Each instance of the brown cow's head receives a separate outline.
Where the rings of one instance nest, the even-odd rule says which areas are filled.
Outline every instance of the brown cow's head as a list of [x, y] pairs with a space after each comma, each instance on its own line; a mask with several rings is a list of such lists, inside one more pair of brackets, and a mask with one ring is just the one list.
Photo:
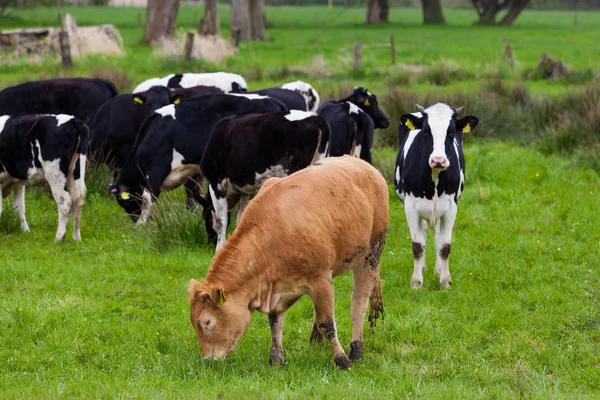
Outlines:
[[251, 311], [248, 305], [233, 299], [227, 299], [227, 295], [224, 289], [215, 287], [209, 287], [201, 282], [191, 279], [189, 286], [190, 320], [195, 330], [200, 347], [205, 358], [221, 359], [233, 351], [250, 324], [251, 318]]

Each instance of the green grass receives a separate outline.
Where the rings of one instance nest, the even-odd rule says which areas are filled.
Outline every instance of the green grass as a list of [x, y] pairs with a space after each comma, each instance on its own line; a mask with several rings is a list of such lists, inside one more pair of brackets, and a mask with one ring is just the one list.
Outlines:
[[[111, 23], [117, 26], [125, 40], [127, 56], [120, 58], [98, 56], [76, 61], [74, 69], [67, 74], [86, 76], [103, 69], [125, 71], [131, 79], [120, 89], [129, 90], [137, 83], [149, 77], [161, 76], [178, 71], [228, 70], [237, 71], [249, 79], [251, 88], [259, 88], [278, 84], [304, 75], [297, 67], [309, 68], [315, 55], [324, 55], [326, 73], [334, 77], [308, 76], [319, 88], [337, 85], [341, 81], [364, 85], [383, 91], [389, 88], [388, 82], [378, 79], [381, 75], [403, 75], [390, 65], [389, 49], [380, 48], [365, 49], [363, 53], [364, 70], [358, 73], [352, 71], [352, 43], [359, 41], [366, 45], [388, 42], [390, 34], [396, 36], [397, 64], [416, 64], [433, 65], [443, 59], [452, 60], [471, 75], [471, 79], [448, 83], [451, 89], [470, 90], [477, 86], [472, 81], [497, 72], [503, 49], [503, 38], [510, 38], [517, 63], [517, 72], [505, 72], [507, 81], [519, 80], [523, 71], [535, 67], [540, 56], [544, 52], [561, 59], [573, 69], [600, 72], [596, 61], [600, 55], [597, 43], [600, 33], [596, 28], [600, 22], [600, 12], [538, 11], [526, 10], [512, 27], [472, 27], [471, 23], [477, 18], [472, 9], [445, 9], [448, 26], [423, 26], [421, 9], [392, 7], [389, 23], [373, 26], [364, 25], [364, 8], [347, 9], [334, 24], [320, 35], [319, 30], [343, 10], [339, 7], [331, 9], [318, 6], [301, 7], [267, 7], [267, 17], [272, 27], [267, 32], [268, 41], [260, 43], [243, 43], [238, 57], [231, 58], [220, 67], [197, 61], [185, 64], [179, 59], [158, 59], [151, 57], [151, 49], [139, 43], [143, 30], [136, 27], [137, 13], [141, 12], [145, 18], [145, 10], [138, 8], [99, 8], [81, 7], [17, 10], [9, 20], [0, 20], [0, 29], [22, 27], [57, 25], [57, 12], [70, 12], [80, 25]], [[22, 62], [0, 66], [0, 85], [13, 84], [25, 80], [64, 74], [57, 60], [49, 60], [39, 65]], [[183, 31], [196, 28], [198, 19], [204, 14], [201, 6], [182, 6], [178, 17], [178, 28]], [[537, 93], [562, 93], [568, 85], [561, 83], [532, 82], [531, 86]], [[220, 9], [221, 30], [224, 35], [229, 36], [229, 7], [222, 5]], [[579, 20], [578, 26], [573, 26], [573, 19], [577, 13]], [[401, 78], [394, 85], [402, 85]]]
[[[113, 199], [96, 194], [89, 197], [82, 216], [82, 243], [53, 243], [57, 217], [53, 200], [36, 189], [25, 194], [31, 233], [6, 232], [4, 227], [15, 227], [5, 216], [0, 221], [0, 271], [0, 398], [232, 398], [544, 398], [599, 398], [600, 389], [600, 308], [600, 233], [597, 228], [600, 187], [600, 176], [565, 159], [498, 142], [478, 143], [466, 140], [467, 184], [459, 209], [450, 264], [455, 288], [442, 291], [433, 272], [434, 255], [429, 251], [423, 291], [409, 290], [413, 262], [403, 208], [391, 190], [391, 223], [382, 261], [382, 277], [387, 316], [374, 335], [365, 330], [365, 358], [346, 373], [335, 368], [328, 346], [307, 344], [312, 323], [312, 305], [306, 297], [289, 311], [284, 332], [285, 366], [269, 367], [270, 336], [267, 318], [258, 313], [236, 351], [224, 362], [203, 362], [189, 318], [186, 294], [188, 279], [204, 277], [213, 253], [202, 244], [175, 244], [163, 252], [153, 248], [152, 238], [132, 224]], [[348, 348], [351, 333], [350, 308], [351, 279], [349, 275], [335, 279], [338, 329], [343, 345]], [[394, 150], [378, 149], [376, 164], [388, 174], [393, 168]], [[158, 201], [183, 202], [182, 192]]]

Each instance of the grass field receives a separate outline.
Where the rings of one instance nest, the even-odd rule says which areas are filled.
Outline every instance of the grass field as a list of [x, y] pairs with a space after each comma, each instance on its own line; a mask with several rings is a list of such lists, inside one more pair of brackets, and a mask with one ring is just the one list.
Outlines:
[[[306, 297], [289, 311], [284, 332], [285, 366], [269, 367], [270, 333], [266, 316], [258, 314], [236, 351], [225, 362], [203, 362], [188, 316], [187, 281], [204, 276], [212, 256], [212, 247], [175, 240], [166, 251], [158, 251], [147, 232], [134, 227], [113, 199], [91, 193], [83, 213], [82, 243], [53, 243], [56, 221], [55, 203], [36, 189], [26, 193], [31, 234], [19, 233], [17, 218], [6, 200], [1, 222], [0, 339], [0, 398], [177, 398], [181, 397], [254, 398], [598, 398], [600, 358], [600, 279], [598, 271], [600, 236], [595, 223], [599, 207], [600, 177], [594, 172], [574, 166], [563, 158], [542, 156], [533, 150], [496, 142], [479, 144], [471, 140], [466, 143], [467, 185], [459, 210], [450, 265], [454, 283], [452, 291], [442, 290], [432, 272], [433, 254], [429, 251], [423, 291], [409, 290], [413, 258], [402, 206], [391, 191], [391, 225], [381, 267], [387, 316], [384, 324], [365, 336], [365, 359], [346, 372], [339, 371], [332, 361], [328, 346], [307, 344], [312, 322], [312, 305]], [[351, 275], [335, 279], [338, 328], [344, 348], [349, 346]], [[378, 150], [376, 164], [383, 170], [393, 168], [393, 150]], [[182, 193], [158, 200], [183, 204]]]

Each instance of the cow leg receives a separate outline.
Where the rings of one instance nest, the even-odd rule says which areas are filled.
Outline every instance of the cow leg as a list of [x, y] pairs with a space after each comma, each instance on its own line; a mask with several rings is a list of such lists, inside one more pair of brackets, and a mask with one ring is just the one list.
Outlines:
[[73, 236], [73, 239], [78, 242], [81, 241], [80, 226], [80, 222], [81, 212], [83, 207], [85, 203], [86, 195], [86, 189], [83, 172], [82, 172], [79, 179], [74, 180], [70, 187], [70, 192], [72, 199]]
[[[46, 180], [48, 181], [53, 197], [58, 207], [58, 227], [55, 239], [57, 241], [61, 241], [65, 235], [72, 204], [72, 200], [70, 195], [66, 188], [67, 178], [66, 173], [61, 170], [60, 165], [60, 158], [53, 161], [42, 161], [42, 166]], [[66, 161], [65, 165], [69, 165]]]
[[186, 207], [188, 211], [193, 211], [197, 204], [202, 204], [203, 200], [201, 190], [202, 192], [202, 175], [196, 174], [186, 180], [184, 184], [185, 189], [186, 193]]
[[236, 218], [236, 226], [239, 225], [239, 222], [243, 213], [249, 202], [250, 198], [250, 196], [243, 196], [240, 198], [238, 212]]
[[452, 287], [452, 281], [449, 269], [448, 259], [451, 252], [451, 246], [452, 232], [457, 213], [457, 204], [451, 201], [451, 206], [447, 213], [440, 218], [438, 231], [436, 233], [436, 270], [438, 270], [440, 275], [440, 283], [442, 287], [449, 289]]
[[146, 224], [150, 214], [151, 208], [153, 204], [153, 199], [151, 193], [146, 189], [144, 189], [141, 198], [141, 211], [140, 216], [136, 224], [137, 225], [142, 225]]
[[4, 192], [3, 194], [4, 189], [1, 185], [0, 188], [0, 218], [1, 218], [3, 207], [3, 198]]
[[321, 333], [329, 342], [335, 362], [339, 368], [345, 370], [350, 368], [350, 361], [339, 342], [337, 337], [337, 333], [334, 315], [334, 293], [331, 279], [315, 283], [311, 289], [310, 295], [315, 307], [317, 325]]
[[226, 235], [228, 223], [228, 202], [226, 196], [218, 197], [218, 195], [213, 188], [212, 185], [209, 185], [209, 191], [211, 196], [215, 211], [217, 229], [216, 229], [218, 238], [217, 242], [216, 251], [217, 252], [222, 248], [225, 243], [226, 239]]
[[16, 184], [14, 188], [14, 207], [16, 211], [19, 216], [22, 231], [27, 232], [31, 231], [26, 220], [25, 209], [25, 186], [20, 184]]
[[269, 321], [271, 329], [272, 337], [272, 345], [270, 353], [270, 365], [283, 364], [284, 362], [282, 346], [282, 339], [284, 323], [284, 312], [276, 313], [274, 312], [269, 314]]
[[407, 220], [411, 235], [412, 243], [412, 248], [414, 259], [414, 269], [411, 281], [411, 288], [416, 289], [422, 288], [423, 280], [423, 271], [425, 267], [426, 226], [425, 221], [422, 220], [415, 209], [413, 209], [406, 204], [405, 209]]
[[320, 332], [318, 326], [317, 321], [316, 310], [314, 311], [313, 322], [313, 327], [310, 336], [310, 344], [317, 342], [321, 342], [323, 341], [323, 337]]

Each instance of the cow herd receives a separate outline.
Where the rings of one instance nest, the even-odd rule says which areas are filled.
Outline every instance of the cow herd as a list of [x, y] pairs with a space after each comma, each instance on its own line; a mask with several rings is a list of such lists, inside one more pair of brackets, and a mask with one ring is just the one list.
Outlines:
[[[58, 207], [57, 240], [63, 240], [70, 214], [73, 218], [73, 240], [81, 240], [79, 225], [86, 194], [85, 175], [87, 162], [109, 165], [114, 177], [109, 189], [125, 212], [139, 225], [148, 222], [152, 206], [161, 193], [185, 185], [189, 209], [200, 205], [209, 237], [216, 239], [216, 256], [204, 280], [189, 282], [190, 319], [205, 357], [222, 358], [233, 350], [246, 330], [253, 310], [268, 314], [272, 332], [271, 363], [283, 363], [282, 334], [284, 313], [303, 295], [308, 294], [314, 302], [314, 324], [311, 341], [328, 339], [336, 364], [344, 370], [363, 355], [363, 322], [369, 299], [371, 324], [384, 313], [378, 267], [390, 218], [386, 180], [370, 164], [375, 128], [389, 128], [390, 121], [378, 106], [377, 96], [358, 86], [344, 99], [320, 102], [319, 94], [311, 85], [300, 81], [250, 92], [243, 77], [233, 73], [171, 74], [140, 83], [131, 94], [118, 94], [114, 84], [102, 79], [70, 78], [25, 83], [0, 90], [0, 214], [3, 200], [11, 190], [23, 231], [30, 231], [25, 215], [25, 187], [47, 182]], [[462, 136], [475, 128], [479, 121], [473, 116], [458, 117], [462, 110], [438, 103], [401, 116], [398, 130], [400, 144], [393, 183], [404, 208], [411, 235], [414, 264], [411, 288], [422, 287], [427, 225], [435, 229], [436, 271], [444, 288], [452, 285], [448, 262], [453, 227], [465, 181]], [[333, 310], [332, 277], [351, 271], [354, 276], [352, 307], [353, 330], [349, 358], [338, 341]], [[230, 238], [226, 238], [230, 212], [237, 209], [236, 228]]]

